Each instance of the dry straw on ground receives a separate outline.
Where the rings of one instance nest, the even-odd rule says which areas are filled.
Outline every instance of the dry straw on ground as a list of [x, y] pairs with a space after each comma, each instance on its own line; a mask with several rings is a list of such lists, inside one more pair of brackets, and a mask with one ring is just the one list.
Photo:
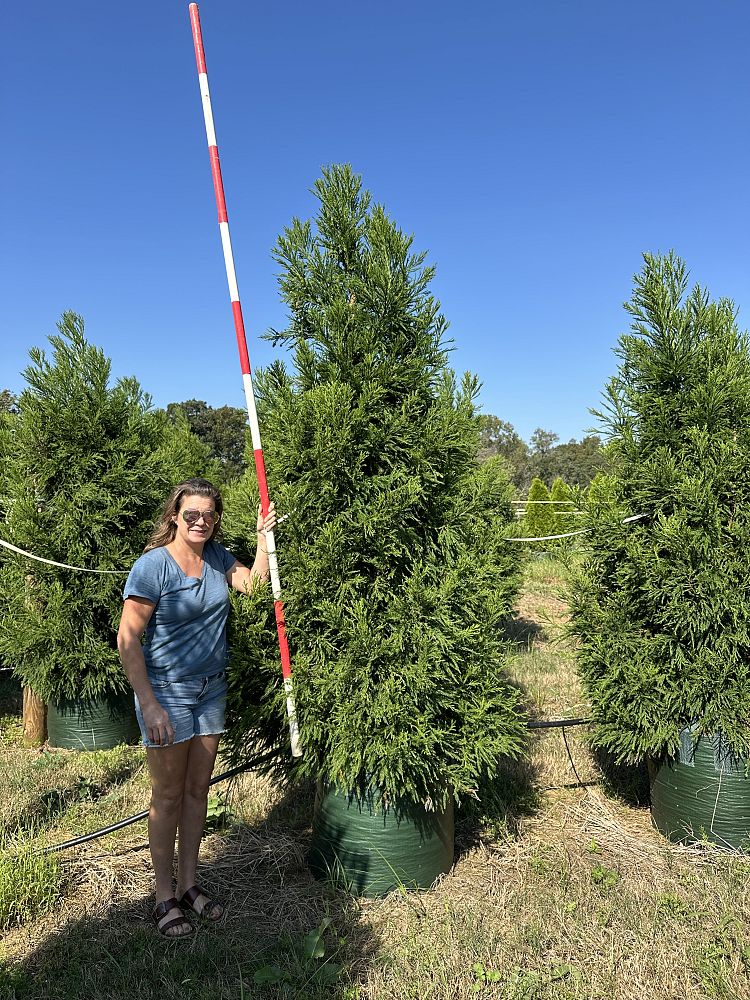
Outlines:
[[[151, 889], [144, 825], [86, 846], [67, 858], [65, 892], [57, 911], [7, 934], [2, 947], [9, 967], [22, 969], [18, 996], [56, 999], [89, 996], [97, 983], [103, 996], [152, 998], [329, 997], [345, 1000], [445, 1000], [480, 996], [509, 1000], [633, 1000], [730, 1000], [750, 998], [750, 935], [749, 860], [707, 848], [684, 848], [667, 843], [651, 828], [643, 773], [611, 769], [590, 753], [582, 731], [546, 731], [532, 737], [530, 766], [507, 769], [517, 794], [509, 814], [481, 824], [467, 817], [458, 824], [458, 857], [453, 871], [427, 893], [393, 893], [383, 900], [355, 900], [312, 880], [305, 863], [311, 801], [309, 791], [286, 796], [261, 777], [247, 774], [234, 783], [228, 804], [241, 823], [226, 834], [207, 836], [203, 851], [203, 877], [229, 904], [228, 916], [218, 929], [202, 926], [195, 938], [178, 946], [158, 940], [148, 922]], [[564, 567], [553, 559], [532, 562], [513, 633], [518, 643], [512, 669], [538, 715], [557, 717], [585, 714], [586, 707], [575, 673], [573, 650], [562, 638]], [[335, 984], [316, 987], [315, 969], [300, 959], [299, 938], [329, 916], [325, 958], [342, 966]], [[118, 808], [142, 808], [145, 800], [144, 775], [136, 773], [121, 786]], [[257, 986], [252, 975], [263, 964], [273, 964], [285, 977], [275, 985]], [[85, 955], [88, 968], [74, 977], [68, 966]]]

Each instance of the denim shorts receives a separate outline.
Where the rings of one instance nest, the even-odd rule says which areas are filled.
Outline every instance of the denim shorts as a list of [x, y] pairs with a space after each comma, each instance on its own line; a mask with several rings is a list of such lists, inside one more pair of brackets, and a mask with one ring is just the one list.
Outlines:
[[[196, 676], [180, 680], [162, 680], [150, 678], [156, 700], [167, 712], [174, 731], [174, 743], [184, 742], [197, 735], [219, 735], [225, 731], [225, 714], [227, 690], [226, 670], [207, 677]], [[135, 696], [135, 708], [144, 747], [162, 746], [149, 740], [137, 696]]]

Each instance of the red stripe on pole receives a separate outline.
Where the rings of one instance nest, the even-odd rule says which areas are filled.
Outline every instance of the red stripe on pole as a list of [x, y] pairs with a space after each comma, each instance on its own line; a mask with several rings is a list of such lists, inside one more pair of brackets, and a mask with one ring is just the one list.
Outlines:
[[286, 633], [283, 603], [281, 600], [274, 600], [274, 606], [279, 642], [280, 654], [282, 669], [282, 673], [285, 679], [291, 678], [291, 664]]
[[254, 449], [254, 457], [261, 504], [262, 515], [265, 517], [269, 506], [269, 498], [264, 460], [262, 448]]
[[242, 374], [247, 375], [251, 373], [248, 351], [241, 305], [239, 300], [230, 302], [232, 309], [237, 342], [239, 351]]
[[218, 212], [218, 219], [219, 223], [228, 222], [225, 198], [218, 150], [218, 146], [209, 146], [209, 151], [212, 177], [214, 188]]
[[197, 4], [193, 3], [189, 5], [189, 10], [193, 36], [197, 67], [199, 75], [207, 72], [201, 31]]

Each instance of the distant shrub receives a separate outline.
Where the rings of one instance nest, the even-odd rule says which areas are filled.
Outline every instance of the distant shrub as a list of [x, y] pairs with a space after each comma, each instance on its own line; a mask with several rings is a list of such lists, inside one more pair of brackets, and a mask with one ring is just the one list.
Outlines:
[[523, 530], [523, 537], [545, 537], [556, 533], [557, 525], [553, 505], [549, 502], [551, 498], [550, 492], [542, 480], [535, 478], [532, 482], [528, 494], [526, 511], [522, 522]]

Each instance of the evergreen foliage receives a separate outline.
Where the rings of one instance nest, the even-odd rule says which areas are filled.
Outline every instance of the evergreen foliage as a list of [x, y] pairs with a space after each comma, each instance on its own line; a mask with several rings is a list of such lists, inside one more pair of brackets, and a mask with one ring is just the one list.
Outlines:
[[[573, 492], [561, 477], [557, 477], [553, 483], [550, 495], [551, 502], [550, 507], [554, 515], [554, 534], [564, 534], [575, 530], [580, 527], [580, 518], [572, 513], [577, 508], [573, 502]], [[555, 545], [562, 548], [569, 548], [573, 542], [574, 538], [556, 540]]]
[[550, 492], [544, 482], [536, 477], [532, 482], [528, 493], [526, 509], [522, 523], [522, 537], [537, 538], [543, 538], [556, 533], [557, 525], [554, 507], [549, 501], [551, 500]]
[[[585, 544], [592, 549], [573, 585], [572, 630], [579, 640], [580, 668], [598, 725], [593, 740], [625, 762], [677, 751], [679, 730], [696, 722], [701, 732], [720, 733], [734, 751], [749, 756], [750, 678], [750, 362], [747, 337], [738, 330], [735, 307], [727, 298], [714, 301], [698, 285], [689, 291], [686, 265], [672, 253], [665, 256], [646, 255], [627, 310], [632, 318], [631, 332], [618, 340], [619, 370], [607, 385], [601, 418], [608, 430], [611, 473], [594, 480], [585, 507], [593, 529]], [[622, 518], [643, 513], [648, 517], [623, 526]]]
[[[279, 530], [280, 565], [304, 753], [296, 774], [319, 777], [346, 789], [376, 788], [386, 797], [438, 803], [476, 788], [482, 776], [492, 774], [503, 756], [521, 752], [525, 730], [519, 696], [504, 677], [505, 648], [501, 636], [519, 584], [518, 551], [503, 542], [511, 516], [511, 489], [503, 460], [476, 463], [480, 421], [473, 402], [479, 384], [467, 374], [459, 386], [448, 366], [443, 340], [447, 324], [428, 288], [435, 271], [379, 205], [374, 205], [349, 167], [332, 167], [314, 185], [320, 208], [314, 223], [295, 220], [280, 238], [276, 250], [282, 295], [290, 311], [290, 326], [273, 339], [293, 349], [294, 371], [277, 362], [258, 378], [259, 404], [272, 493], [280, 512], [290, 514]], [[276, 747], [291, 767], [275, 632], [266, 589], [236, 602], [230, 694], [234, 712], [229, 740], [238, 759], [259, 739]], [[249, 473], [228, 499], [225, 531], [239, 542], [254, 535], [254, 487]]]
[[[173, 433], [165, 415], [149, 411], [150, 400], [134, 378], [125, 378], [110, 386], [110, 363], [102, 352], [85, 340], [83, 319], [67, 311], [58, 325], [59, 335], [50, 336], [51, 359], [38, 347], [31, 350], [17, 417], [6, 418], [0, 447], [4, 453], [2, 537], [13, 544], [42, 557], [76, 566], [125, 571], [141, 552], [156, 512], [174, 481], [203, 471], [206, 452], [198, 442], [187, 443], [183, 429]], [[96, 575], [69, 571], [10, 555], [0, 564], [0, 656], [39, 697], [56, 700], [94, 697], [128, 688], [117, 654], [116, 637], [125, 575]]]
[[170, 487], [186, 478], [185, 470], [200, 470], [199, 474], [191, 471], [188, 475], [198, 475], [220, 486], [226, 474], [226, 468], [220, 458], [216, 457], [210, 445], [193, 431], [186, 416], [179, 411], [170, 417], [164, 415], [164, 411], [158, 411], [153, 415], [161, 429], [161, 440], [155, 456], [155, 463], [170, 483]]
[[211, 457], [215, 463], [215, 471], [210, 480], [218, 485], [235, 479], [242, 473], [247, 425], [247, 414], [245, 410], [233, 406], [212, 407], [202, 400], [191, 399], [180, 403], [169, 403], [166, 411], [169, 418], [174, 421], [186, 420], [190, 430], [208, 449]]

